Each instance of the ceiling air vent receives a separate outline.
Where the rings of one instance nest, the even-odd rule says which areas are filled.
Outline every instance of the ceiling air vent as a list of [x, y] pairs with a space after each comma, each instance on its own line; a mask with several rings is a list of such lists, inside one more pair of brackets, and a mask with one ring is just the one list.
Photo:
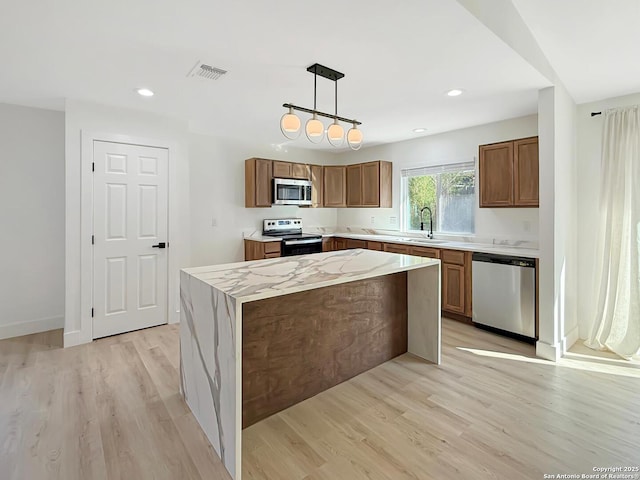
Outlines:
[[199, 61], [192, 69], [187, 76], [190, 77], [200, 77], [211, 80], [216, 80], [227, 73], [227, 71], [222, 69], [210, 66]]

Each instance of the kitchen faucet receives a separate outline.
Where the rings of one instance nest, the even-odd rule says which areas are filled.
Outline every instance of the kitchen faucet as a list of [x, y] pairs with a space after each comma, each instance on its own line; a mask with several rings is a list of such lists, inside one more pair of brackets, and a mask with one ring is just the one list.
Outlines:
[[430, 227], [427, 236], [429, 239], [433, 239], [433, 222], [432, 213], [431, 209], [427, 206], [424, 206], [420, 211], [420, 230], [422, 231], [424, 230], [424, 226], [423, 213], [426, 209], [429, 213]]

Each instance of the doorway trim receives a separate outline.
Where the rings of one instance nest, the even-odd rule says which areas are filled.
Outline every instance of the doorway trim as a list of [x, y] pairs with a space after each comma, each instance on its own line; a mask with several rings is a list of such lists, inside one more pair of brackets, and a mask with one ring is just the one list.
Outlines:
[[80, 270], [79, 295], [72, 295], [79, 300], [79, 330], [64, 331], [64, 347], [93, 342], [93, 319], [91, 313], [93, 300], [93, 247], [91, 243], [93, 232], [93, 174], [92, 170], [93, 158], [93, 143], [97, 141], [128, 144], [166, 149], [168, 153], [168, 242], [172, 245], [167, 251], [167, 268], [168, 272], [167, 285], [167, 319], [169, 324], [178, 323], [180, 311], [179, 296], [179, 274], [180, 242], [177, 222], [179, 211], [176, 154], [179, 150], [177, 143], [165, 140], [82, 130], [81, 135], [80, 223]]

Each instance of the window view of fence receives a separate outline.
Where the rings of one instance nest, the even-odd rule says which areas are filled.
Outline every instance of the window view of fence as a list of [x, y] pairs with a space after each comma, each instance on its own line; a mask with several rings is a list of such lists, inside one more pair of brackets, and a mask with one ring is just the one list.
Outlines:
[[[475, 229], [475, 172], [472, 168], [458, 171], [450, 171], [425, 175], [403, 177], [404, 191], [407, 196], [405, 204], [407, 209], [405, 217], [406, 221], [405, 230], [420, 230], [420, 210], [426, 205], [433, 211], [433, 231], [447, 233], [473, 233]], [[429, 228], [429, 215], [425, 209], [424, 215], [425, 229]]]

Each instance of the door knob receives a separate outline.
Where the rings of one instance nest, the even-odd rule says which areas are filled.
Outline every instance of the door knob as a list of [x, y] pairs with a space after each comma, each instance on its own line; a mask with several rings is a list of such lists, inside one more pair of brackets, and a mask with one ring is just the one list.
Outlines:
[[169, 245], [164, 242], [161, 242], [155, 245], [152, 245], [152, 248], [158, 248], [163, 249], [167, 247]]

